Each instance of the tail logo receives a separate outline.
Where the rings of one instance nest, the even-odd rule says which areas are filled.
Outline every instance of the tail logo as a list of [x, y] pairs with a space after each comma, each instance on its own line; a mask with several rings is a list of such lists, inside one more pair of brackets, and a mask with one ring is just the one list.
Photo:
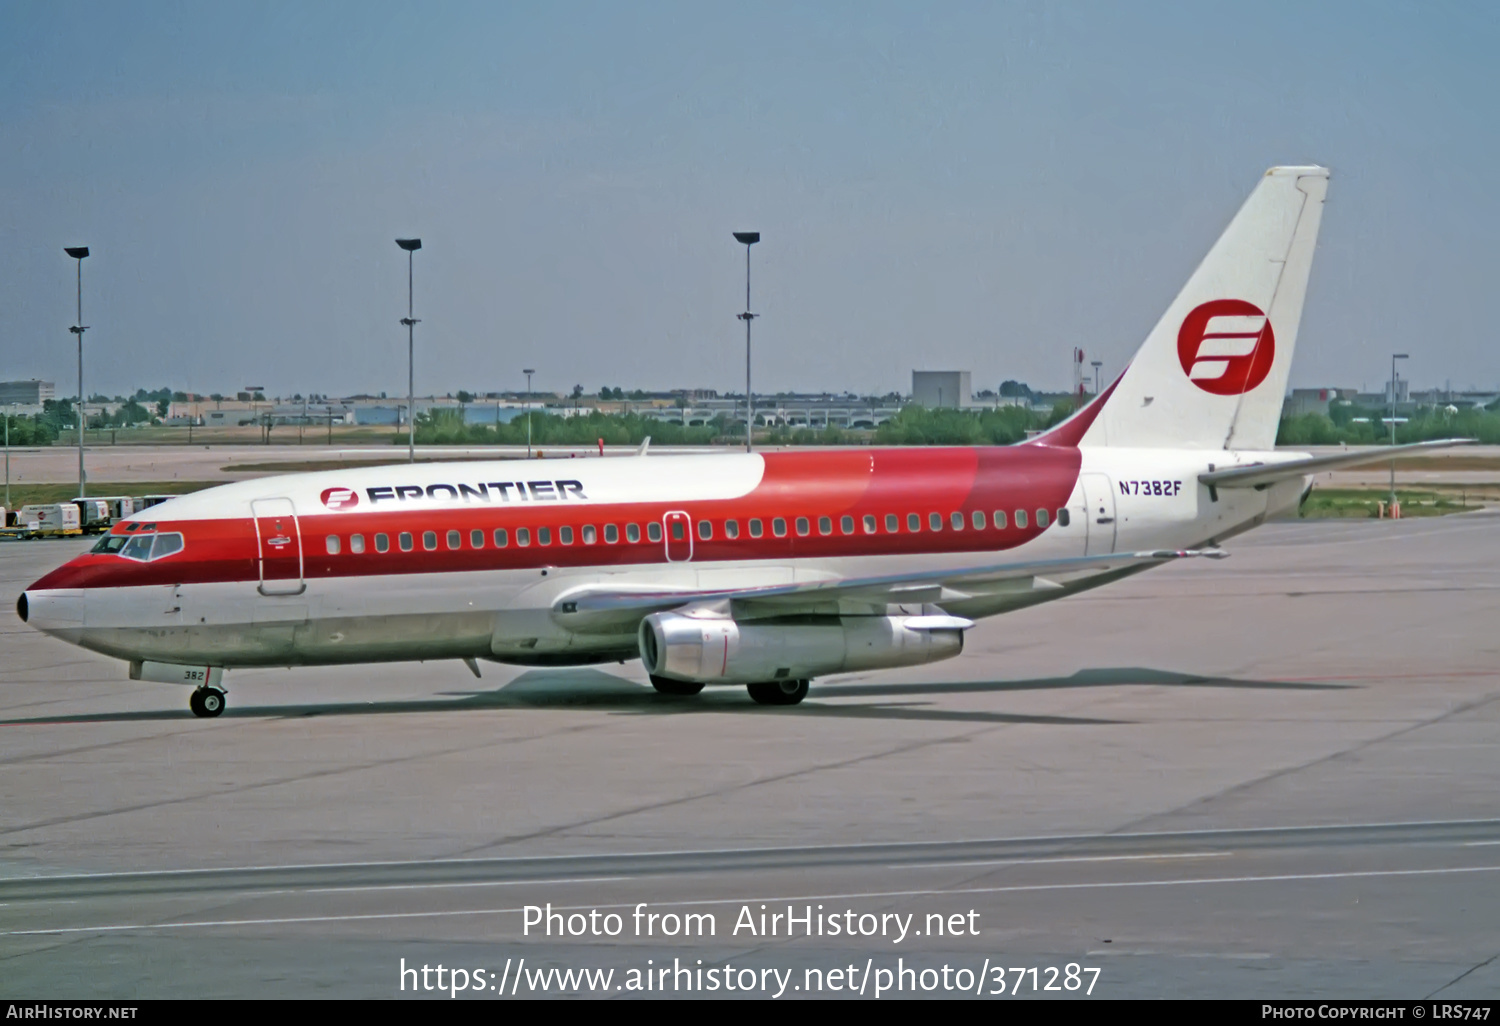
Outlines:
[[353, 508], [358, 505], [359, 499], [356, 492], [348, 488], [335, 487], [326, 489], [321, 493], [321, 501], [327, 508], [337, 511]]
[[1185, 317], [1179, 331], [1178, 348], [1181, 365], [1190, 380], [1201, 389], [1212, 394], [1227, 396], [1247, 393], [1262, 383], [1270, 372], [1275, 356], [1274, 332], [1265, 312], [1251, 302], [1235, 299], [1219, 299], [1199, 305]]

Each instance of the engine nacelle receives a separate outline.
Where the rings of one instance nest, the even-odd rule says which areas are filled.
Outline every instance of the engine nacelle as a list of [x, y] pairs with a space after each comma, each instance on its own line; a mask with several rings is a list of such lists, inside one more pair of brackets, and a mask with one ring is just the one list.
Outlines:
[[649, 673], [671, 679], [709, 683], [749, 683], [782, 679], [805, 679], [832, 673], [920, 665], [960, 655], [963, 647], [963, 632], [973, 622], [952, 616], [846, 616], [812, 624], [740, 623], [728, 618], [695, 617], [674, 613], [655, 613], [643, 619], [638, 637], [641, 656]]

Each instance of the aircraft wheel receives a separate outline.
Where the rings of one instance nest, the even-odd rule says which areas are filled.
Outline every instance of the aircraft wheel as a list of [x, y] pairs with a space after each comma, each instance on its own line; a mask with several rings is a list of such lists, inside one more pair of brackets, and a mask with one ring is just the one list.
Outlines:
[[654, 675], [650, 675], [650, 679], [653, 686], [659, 694], [674, 696], [695, 696], [705, 688], [703, 682], [695, 682], [681, 681]]
[[200, 718], [212, 718], [221, 714], [225, 706], [225, 693], [214, 688], [200, 687], [192, 692], [189, 703], [191, 711]]
[[777, 681], [759, 682], [748, 684], [747, 689], [751, 698], [758, 704], [766, 705], [787, 706], [799, 704], [806, 696], [809, 689], [809, 680], [778, 680]]

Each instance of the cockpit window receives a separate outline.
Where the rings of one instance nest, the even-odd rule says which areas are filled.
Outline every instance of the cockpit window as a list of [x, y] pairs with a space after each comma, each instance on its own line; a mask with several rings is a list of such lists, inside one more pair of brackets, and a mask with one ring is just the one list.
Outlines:
[[120, 552], [121, 557], [143, 562], [149, 561], [152, 547], [154, 540], [154, 535], [144, 534], [137, 534], [130, 537], [127, 543]]
[[161, 533], [156, 535], [156, 541], [151, 554], [151, 560], [160, 559], [180, 551], [183, 547], [183, 536], [178, 533]]
[[142, 533], [126, 536], [109, 535], [103, 538], [91, 551], [98, 553], [117, 553], [123, 558], [144, 562], [160, 559], [182, 550], [184, 546], [183, 536], [179, 533]]

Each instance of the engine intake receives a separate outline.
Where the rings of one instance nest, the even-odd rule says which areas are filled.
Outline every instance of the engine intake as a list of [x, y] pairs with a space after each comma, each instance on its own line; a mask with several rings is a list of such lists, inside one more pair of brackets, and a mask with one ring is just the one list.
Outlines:
[[959, 655], [963, 647], [963, 630], [972, 625], [971, 621], [949, 616], [847, 616], [816, 624], [741, 623], [727, 618], [697, 617], [667, 612], [644, 617], [637, 636], [642, 660], [650, 674], [677, 680], [710, 683], [747, 683], [780, 679], [805, 679], [825, 674], [926, 664]]

